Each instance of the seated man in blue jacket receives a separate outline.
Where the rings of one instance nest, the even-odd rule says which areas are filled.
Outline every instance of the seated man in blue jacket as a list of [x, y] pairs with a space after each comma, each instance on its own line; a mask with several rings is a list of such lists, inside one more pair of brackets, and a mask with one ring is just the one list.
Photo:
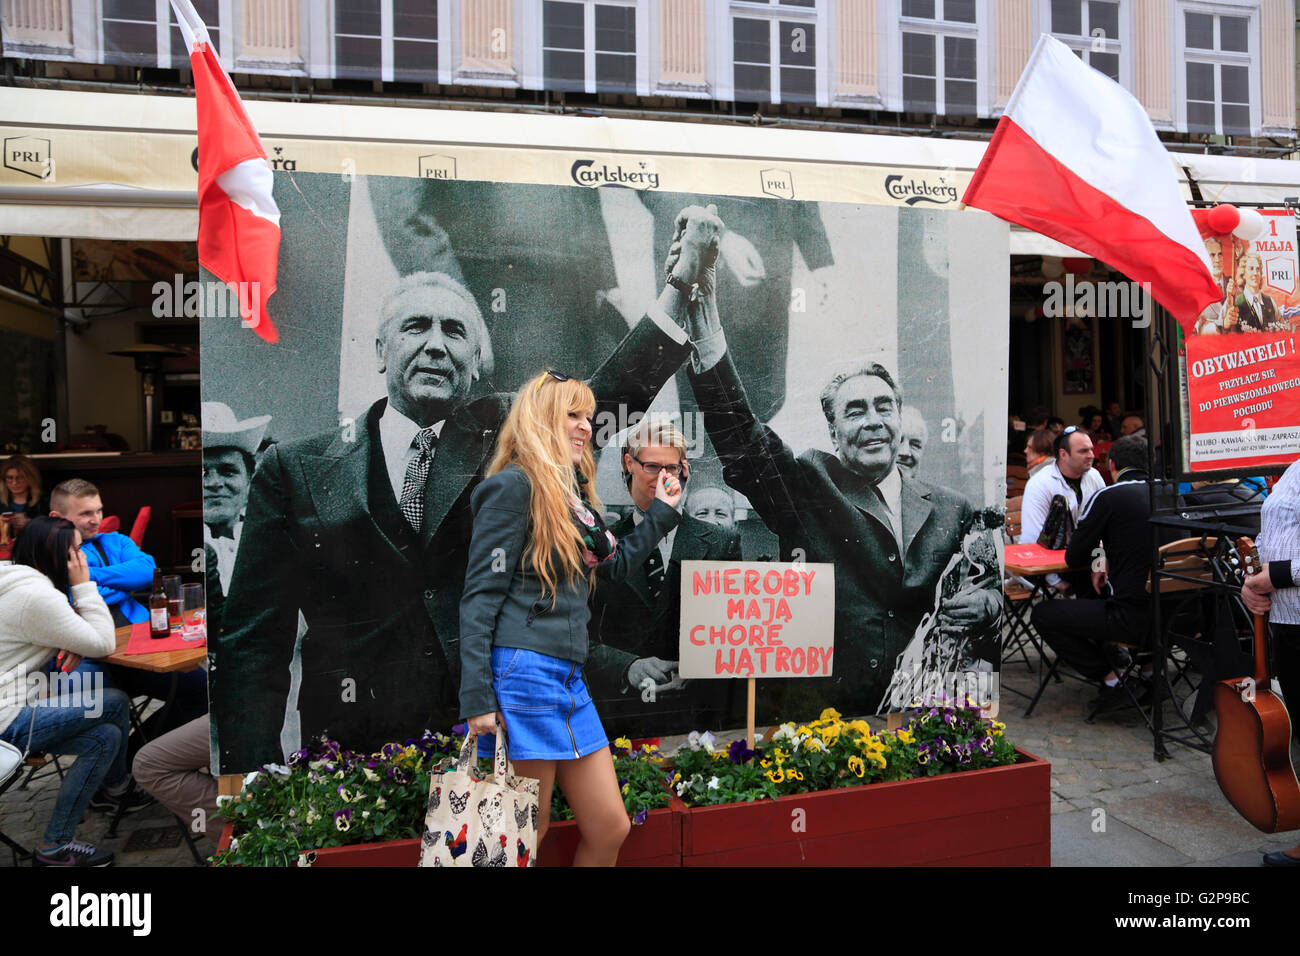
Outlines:
[[131, 597], [131, 592], [148, 588], [152, 582], [156, 565], [154, 559], [142, 550], [126, 535], [114, 532], [99, 532], [103, 518], [103, 506], [98, 489], [90, 482], [80, 479], [71, 479], [56, 486], [51, 495], [51, 516], [66, 518], [76, 525], [82, 536], [82, 550], [86, 558], [91, 578], [113, 615], [115, 625], [120, 626], [148, 621], [148, 609]]
[[[103, 507], [99, 491], [92, 483], [82, 479], [71, 479], [57, 485], [50, 494], [51, 516], [69, 519], [79, 529], [91, 580], [96, 584], [118, 627], [149, 621], [148, 610], [130, 594], [150, 587], [157, 563], [144, 552], [125, 534], [98, 531], [103, 519]], [[176, 675], [176, 690], [171, 707], [158, 710], [143, 722], [144, 739], [134, 732], [128, 741], [128, 759], [132, 759], [143, 743], [208, 712], [206, 672], [200, 669]], [[104, 665], [102, 669], [110, 686], [120, 689], [133, 697], [148, 696], [160, 700], [168, 699], [173, 674], [159, 674], [113, 665]], [[110, 808], [97, 796], [91, 800], [91, 808]], [[101, 665], [81, 665], [93, 669]]]

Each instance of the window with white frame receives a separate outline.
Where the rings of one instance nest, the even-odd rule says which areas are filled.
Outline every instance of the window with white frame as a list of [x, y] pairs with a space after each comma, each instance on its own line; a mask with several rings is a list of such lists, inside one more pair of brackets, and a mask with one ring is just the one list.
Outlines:
[[1121, 82], [1121, 63], [1123, 44], [1130, 39], [1125, 34], [1122, 4], [1117, 0], [1049, 0], [1048, 7], [1049, 28], [1052, 35], [1066, 44], [1086, 63], [1117, 82]]
[[978, 107], [977, 20], [976, 0], [901, 0], [901, 57], [902, 103], [904, 111], [951, 115], [975, 115]]
[[[166, 0], [100, 0], [100, 20], [102, 61], [109, 64], [150, 67], [170, 67], [174, 69], [189, 69], [189, 53], [179, 29], [174, 11]], [[221, 0], [194, 0], [195, 9], [204, 23], [219, 55], [222, 48], [221, 17]], [[165, 21], [169, 24], [169, 32], [160, 38], [159, 25]]]
[[334, 76], [338, 78], [377, 79], [412, 82], [438, 82], [438, 4], [432, 0], [334, 0]]
[[817, 17], [815, 0], [757, 0], [757, 2], [736, 2], [731, 5], [731, 23], [733, 82], [733, 99], [741, 102], [813, 103], [817, 102]]
[[[190, 69], [190, 52], [186, 47], [185, 42], [178, 25], [175, 10], [169, 7], [170, 14], [170, 48], [171, 68], [176, 69]], [[208, 30], [210, 36], [220, 50], [220, 8], [219, 0], [193, 0], [194, 7]]]
[[157, 5], [155, 0], [102, 0], [101, 21], [103, 63], [137, 66], [156, 66], [158, 57], [157, 22]]
[[1251, 131], [1251, 98], [1253, 57], [1250, 16], [1222, 13], [1209, 9], [1186, 8], [1181, 10], [1187, 128], [1189, 132], [1237, 135], [1249, 135]]
[[545, 0], [542, 4], [542, 71], [544, 87], [548, 90], [586, 92], [635, 92], [637, 84], [637, 8], [636, 2], [575, 2], [571, 0]]

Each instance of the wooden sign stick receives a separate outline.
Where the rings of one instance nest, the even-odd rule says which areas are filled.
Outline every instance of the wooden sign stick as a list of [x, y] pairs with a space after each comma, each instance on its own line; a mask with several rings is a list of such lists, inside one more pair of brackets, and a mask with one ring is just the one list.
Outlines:
[[747, 680], [747, 748], [752, 751], [755, 746], [755, 721], [756, 699], [756, 678], [750, 676]]

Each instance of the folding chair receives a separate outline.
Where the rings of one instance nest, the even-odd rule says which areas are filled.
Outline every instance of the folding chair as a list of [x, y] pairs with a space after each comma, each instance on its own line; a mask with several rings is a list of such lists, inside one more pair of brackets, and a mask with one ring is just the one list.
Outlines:
[[[25, 769], [34, 765], [43, 765], [45, 759], [43, 755], [32, 754], [30, 744], [34, 723], [29, 728], [23, 748], [19, 749], [16, 744], [5, 743], [0, 749], [0, 798], [23, 779]], [[19, 865], [20, 860], [25, 861], [31, 859], [32, 853], [0, 829], [0, 841], [10, 848], [15, 867]], [[35, 717], [34, 712], [32, 716], [33, 722]]]
[[[26, 762], [27, 768], [26, 776], [16, 789], [21, 790], [26, 790], [31, 782], [56, 773], [62, 782], [64, 771], [57, 755], [37, 751], [30, 754]], [[48, 767], [52, 769], [44, 769]]]
[[1220, 677], [1250, 670], [1242, 644], [1243, 635], [1249, 632], [1249, 617], [1240, 605], [1240, 599], [1227, 593], [1221, 585], [1235, 581], [1240, 566], [1234, 549], [1218, 537], [1207, 535], [1180, 539], [1159, 547], [1157, 569], [1161, 574], [1160, 584], [1162, 639], [1168, 661], [1158, 683], [1158, 694], [1167, 695], [1177, 716], [1177, 726], [1167, 730], [1162, 724], [1159, 736], [1207, 752], [1213, 747], [1213, 734], [1203, 720], [1213, 709], [1212, 689]]
[[[1007, 623], [1007, 631], [1003, 639], [1002, 666], [1019, 658], [1032, 674], [1033, 665], [1026, 651], [1026, 645], [1039, 651], [1039, 641], [1029, 624], [1029, 616], [1035, 597], [1034, 588], [1018, 578], [1007, 578], [1003, 583], [1004, 618]], [[1021, 530], [1021, 513], [1022, 497], [1008, 498], [1006, 506], [1006, 522], [1004, 526], [1004, 533], [1007, 543], [1014, 543]], [[1008, 687], [1014, 693], [1022, 693]]]

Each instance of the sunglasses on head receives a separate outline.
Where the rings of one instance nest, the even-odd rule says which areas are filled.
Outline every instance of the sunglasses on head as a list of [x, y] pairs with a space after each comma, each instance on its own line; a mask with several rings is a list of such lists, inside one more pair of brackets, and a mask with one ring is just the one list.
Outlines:
[[[570, 380], [570, 376], [548, 368], [543, 374], [558, 382], [564, 382]], [[539, 392], [543, 384], [547, 381], [547, 377], [541, 377], [538, 382], [536, 388]]]

